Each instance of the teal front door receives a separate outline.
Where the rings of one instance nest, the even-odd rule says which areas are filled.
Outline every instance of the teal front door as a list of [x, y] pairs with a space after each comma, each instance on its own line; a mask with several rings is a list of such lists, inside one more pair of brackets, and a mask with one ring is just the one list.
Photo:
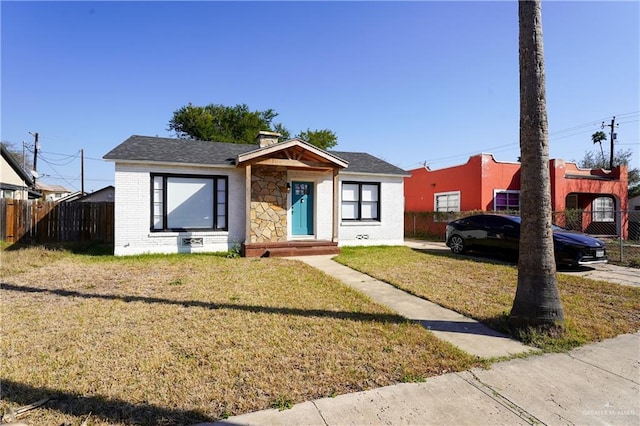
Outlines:
[[313, 193], [313, 182], [294, 182], [292, 184], [292, 210], [291, 214], [292, 222], [292, 233], [294, 236], [309, 235], [313, 235], [313, 206], [314, 202]]

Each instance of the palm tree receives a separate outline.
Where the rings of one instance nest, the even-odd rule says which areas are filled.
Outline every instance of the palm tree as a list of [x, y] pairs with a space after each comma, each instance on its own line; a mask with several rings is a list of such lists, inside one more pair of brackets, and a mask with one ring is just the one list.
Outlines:
[[600, 167], [604, 168], [605, 166], [605, 159], [604, 152], [602, 146], [602, 141], [606, 140], [607, 136], [606, 135], [603, 131], [596, 131], [591, 137], [594, 144], [599, 143], [600, 144], [602, 160], [602, 164]]
[[541, 15], [541, 0], [519, 0], [519, 56], [520, 78], [520, 125], [521, 181], [520, 207], [522, 216], [518, 268], [518, 284], [510, 316], [511, 323], [516, 326], [551, 326], [561, 324], [565, 319], [559, 295], [553, 247], [549, 166], [548, 128], [546, 106], [544, 62]]

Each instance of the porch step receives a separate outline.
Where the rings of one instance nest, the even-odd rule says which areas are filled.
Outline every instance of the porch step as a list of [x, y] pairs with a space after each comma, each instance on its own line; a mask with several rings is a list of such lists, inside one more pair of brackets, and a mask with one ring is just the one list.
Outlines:
[[242, 244], [242, 255], [245, 257], [283, 257], [296, 256], [315, 255], [340, 254], [340, 249], [337, 242], [326, 241], [322, 240], [309, 240], [307, 241], [292, 241], [272, 243], [254, 243]]

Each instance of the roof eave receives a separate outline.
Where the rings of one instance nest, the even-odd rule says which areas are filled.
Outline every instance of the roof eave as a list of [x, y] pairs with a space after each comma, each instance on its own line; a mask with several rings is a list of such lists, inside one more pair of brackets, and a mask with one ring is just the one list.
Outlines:
[[189, 167], [212, 168], [229, 168], [231, 169], [236, 168], [235, 164], [225, 164], [203, 163], [177, 162], [160, 161], [152, 160], [143, 160], [121, 159], [106, 159], [106, 161], [110, 161], [115, 163], [124, 164], [141, 164], [173, 166]]
[[261, 157], [266, 156], [285, 149], [297, 146], [312, 152], [339, 167], [345, 168], [348, 167], [348, 162], [326, 151], [299, 139], [291, 139], [286, 141], [260, 148], [240, 154], [236, 158], [236, 164], [239, 165], [242, 163]]
[[409, 177], [412, 175], [408, 174], [385, 173], [367, 172], [349, 171], [348, 169], [344, 169], [339, 172], [340, 175], [355, 175], [376, 176], [393, 177], [400, 178]]

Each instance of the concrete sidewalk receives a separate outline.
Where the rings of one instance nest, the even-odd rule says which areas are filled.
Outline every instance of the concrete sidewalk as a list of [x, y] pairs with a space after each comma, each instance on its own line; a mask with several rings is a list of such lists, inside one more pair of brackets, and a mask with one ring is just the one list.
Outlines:
[[495, 364], [488, 370], [479, 369], [433, 377], [422, 383], [402, 384], [296, 404], [292, 409], [281, 411], [271, 409], [233, 417], [213, 424], [218, 425], [306, 425], [311, 426], [356, 425], [513, 425], [543, 424], [548, 425], [640, 425], [640, 332], [589, 345], [564, 354], [547, 354], [526, 359], [516, 359]]

